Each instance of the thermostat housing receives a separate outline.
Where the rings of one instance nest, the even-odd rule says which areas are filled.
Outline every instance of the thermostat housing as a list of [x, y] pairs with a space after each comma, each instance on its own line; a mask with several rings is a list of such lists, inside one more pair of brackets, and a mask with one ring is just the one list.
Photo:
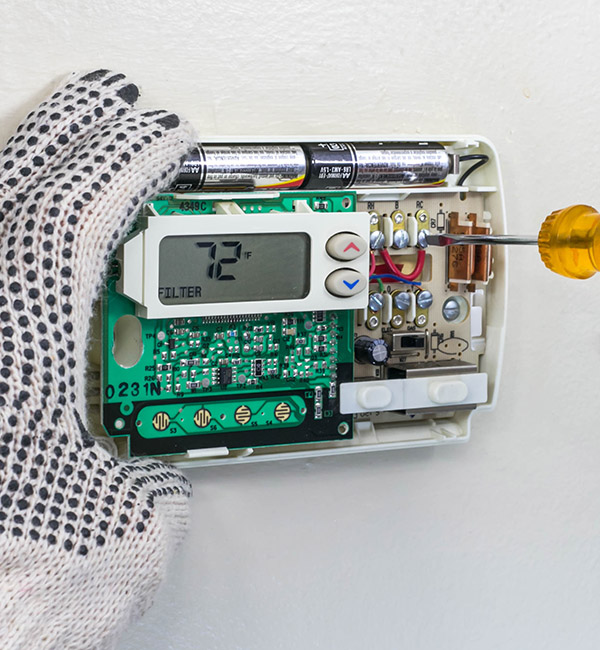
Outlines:
[[[497, 154], [491, 142], [480, 136], [395, 136], [261, 139], [260, 144], [238, 138], [205, 141], [174, 188], [147, 202], [109, 269], [97, 327], [97, 345], [91, 350], [90, 411], [122, 456], [163, 456], [182, 466], [236, 463], [458, 443], [469, 439], [472, 413], [493, 407], [497, 396], [503, 348], [506, 299], [506, 250], [481, 246], [420, 249], [419, 232], [505, 233], [505, 213]], [[460, 185], [456, 183], [468, 168], [465, 155], [485, 156], [488, 160]], [[262, 174], [259, 161], [269, 157], [269, 146], [276, 147], [281, 162]]]

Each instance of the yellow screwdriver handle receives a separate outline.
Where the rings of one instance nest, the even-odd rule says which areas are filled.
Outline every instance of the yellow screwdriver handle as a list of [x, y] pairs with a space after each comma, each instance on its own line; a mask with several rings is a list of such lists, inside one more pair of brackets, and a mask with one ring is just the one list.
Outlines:
[[541, 258], [545, 265], [551, 270], [566, 277], [580, 279], [587, 279], [600, 270], [600, 214], [594, 208], [584, 205], [575, 205], [554, 212], [548, 216], [542, 225], [538, 237], [538, 247]]

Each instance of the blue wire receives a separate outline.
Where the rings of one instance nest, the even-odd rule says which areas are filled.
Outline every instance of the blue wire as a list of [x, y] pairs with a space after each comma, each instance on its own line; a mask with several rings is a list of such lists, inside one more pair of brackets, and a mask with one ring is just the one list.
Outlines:
[[380, 279], [391, 278], [396, 281], [401, 283], [418, 286], [421, 286], [421, 282], [417, 282], [408, 280], [396, 275], [392, 274], [382, 274], [380, 275], [371, 275], [369, 280], [376, 280]]

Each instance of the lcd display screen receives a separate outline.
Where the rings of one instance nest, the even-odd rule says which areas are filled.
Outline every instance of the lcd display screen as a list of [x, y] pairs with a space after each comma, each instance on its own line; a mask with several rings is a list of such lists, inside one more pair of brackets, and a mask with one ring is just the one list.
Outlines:
[[303, 299], [310, 292], [310, 237], [305, 233], [253, 233], [249, 234], [176, 235], [163, 238], [159, 246], [159, 300], [166, 305]]

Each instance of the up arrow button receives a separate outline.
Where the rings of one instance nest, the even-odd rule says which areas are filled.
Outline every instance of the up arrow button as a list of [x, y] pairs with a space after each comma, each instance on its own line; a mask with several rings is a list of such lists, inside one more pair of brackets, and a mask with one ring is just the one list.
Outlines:
[[326, 244], [327, 253], [334, 259], [341, 261], [350, 261], [356, 259], [364, 254], [367, 249], [367, 245], [364, 239], [355, 233], [349, 232], [344, 232], [336, 234], [329, 238]]

